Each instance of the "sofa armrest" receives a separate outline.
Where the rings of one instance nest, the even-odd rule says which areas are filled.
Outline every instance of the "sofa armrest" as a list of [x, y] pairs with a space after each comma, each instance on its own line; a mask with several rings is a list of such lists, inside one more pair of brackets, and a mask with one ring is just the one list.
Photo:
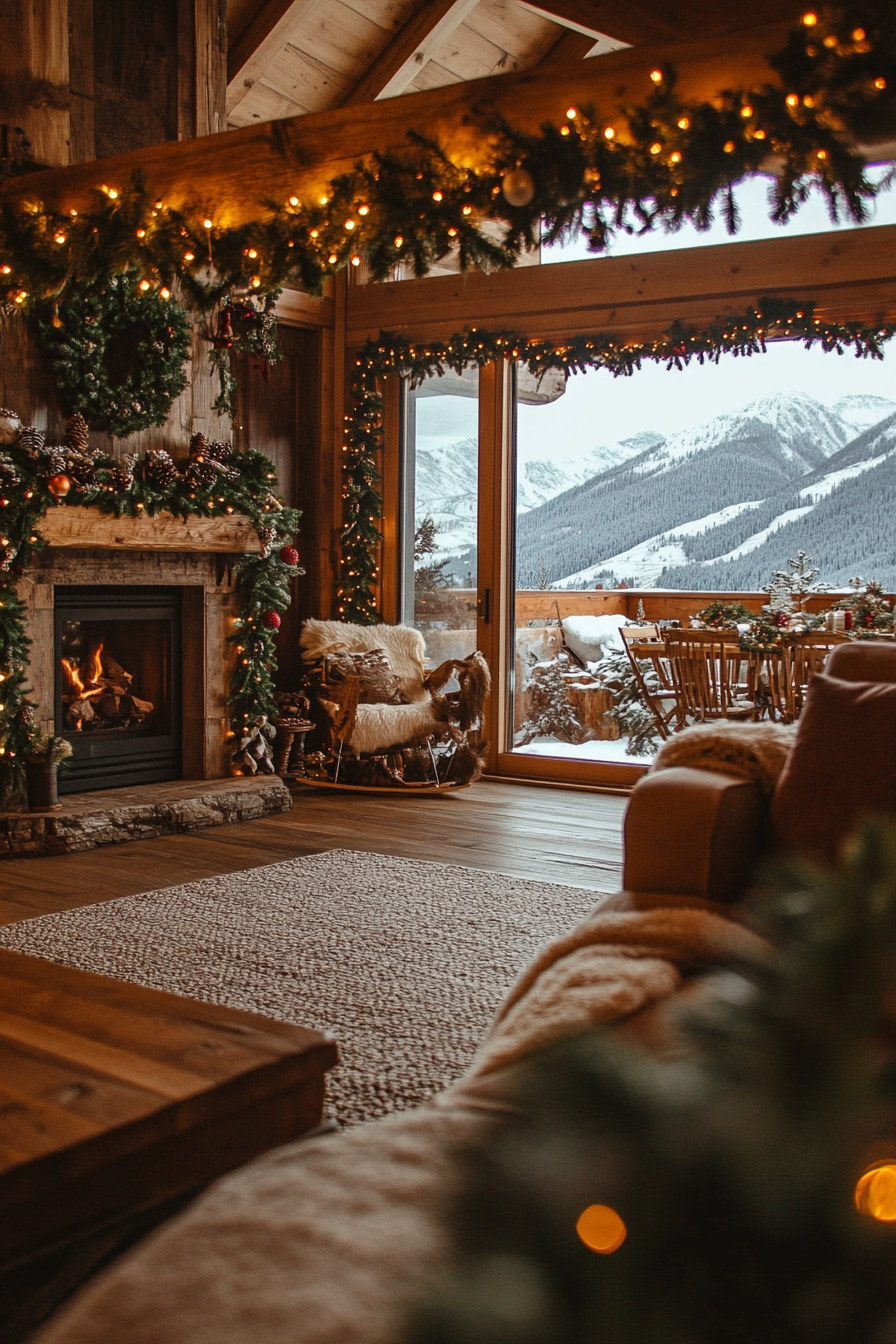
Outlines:
[[624, 820], [624, 885], [627, 890], [693, 896], [726, 903], [740, 898], [750, 881], [763, 842], [766, 806], [759, 788], [753, 782], [714, 772], [676, 766], [644, 777], [633, 790]]

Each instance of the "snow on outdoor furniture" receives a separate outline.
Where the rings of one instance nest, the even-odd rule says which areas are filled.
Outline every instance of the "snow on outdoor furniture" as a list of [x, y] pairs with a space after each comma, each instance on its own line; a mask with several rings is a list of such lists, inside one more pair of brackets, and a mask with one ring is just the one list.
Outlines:
[[623, 652], [623, 645], [619, 631], [629, 623], [626, 617], [618, 614], [596, 615], [584, 615], [565, 616], [561, 622], [565, 644], [573, 653], [585, 663], [599, 661], [609, 653]]

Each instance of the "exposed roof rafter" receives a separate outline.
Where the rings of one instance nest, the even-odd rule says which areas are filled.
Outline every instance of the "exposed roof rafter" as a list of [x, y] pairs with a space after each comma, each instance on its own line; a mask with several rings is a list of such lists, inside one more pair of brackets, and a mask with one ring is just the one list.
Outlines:
[[228, 81], [227, 100], [228, 112], [232, 112], [286, 42], [297, 24], [316, 7], [318, 0], [264, 0], [249, 23], [229, 46], [227, 76]]
[[355, 87], [342, 101], [341, 105], [359, 104], [396, 96], [404, 92], [441, 43], [449, 37], [475, 7], [479, 0], [425, 0], [402, 27]]

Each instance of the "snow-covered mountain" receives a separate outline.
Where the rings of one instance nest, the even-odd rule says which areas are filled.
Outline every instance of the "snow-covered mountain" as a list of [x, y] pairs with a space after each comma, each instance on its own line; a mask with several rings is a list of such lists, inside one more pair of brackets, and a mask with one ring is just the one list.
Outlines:
[[[535, 458], [519, 463], [518, 580], [523, 588], [547, 580], [553, 588], [575, 588], [620, 581], [677, 589], [747, 589], [759, 587], [800, 548], [810, 551], [828, 583], [842, 584], [858, 572], [896, 587], [896, 402], [869, 395], [844, 397], [831, 408], [803, 393], [770, 395], [666, 438], [651, 430], [616, 444], [595, 447], [588, 456], [573, 462]], [[417, 517], [430, 513], [439, 525], [439, 554], [458, 557], [459, 573], [475, 569], [476, 513], [476, 445], [472, 439], [432, 452], [418, 452]]]
[[612, 571], [618, 577], [654, 583], [663, 569], [689, 563], [691, 538], [731, 525], [736, 517], [824, 465], [856, 436], [852, 428], [827, 406], [801, 393], [772, 395], [673, 435], [520, 517], [517, 540], [519, 582], [525, 587], [547, 568], [551, 582], [565, 586]]
[[[453, 555], [476, 544], [478, 454], [476, 440], [469, 438], [434, 448], [418, 448], [416, 454], [415, 515], [418, 521], [432, 515], [438, 529], [439, 555]], [[663, 442], [662, 435], [652, 431], [645, 431], [620, 443], [596, 446], [585, 456], [571, 461], [536, 458], [520, 461], [518, 468], [517, 497], [518, 513], [524, 513]]]
[[840, 398], [833, 406], [834, 412], [858, 433], [877, 424], [896, 411], [896, 402], [871, 394], [854, 394]]

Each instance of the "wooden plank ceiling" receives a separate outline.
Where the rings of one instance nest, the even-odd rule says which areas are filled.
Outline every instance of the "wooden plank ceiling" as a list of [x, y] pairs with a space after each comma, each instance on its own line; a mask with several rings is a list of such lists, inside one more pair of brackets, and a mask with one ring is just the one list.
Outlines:
[[688, 42], [715, 37], [736, 29], [793, 17], [800, 12], [797, 0], [754, 0], [749, 9], [719, 5], [716, 0], [491, 0], [228, 0], [229, 59], [228, 63], [227, 116], [229, 127], [240, 127], [542, 66], [557, 68], [627, 46]]

